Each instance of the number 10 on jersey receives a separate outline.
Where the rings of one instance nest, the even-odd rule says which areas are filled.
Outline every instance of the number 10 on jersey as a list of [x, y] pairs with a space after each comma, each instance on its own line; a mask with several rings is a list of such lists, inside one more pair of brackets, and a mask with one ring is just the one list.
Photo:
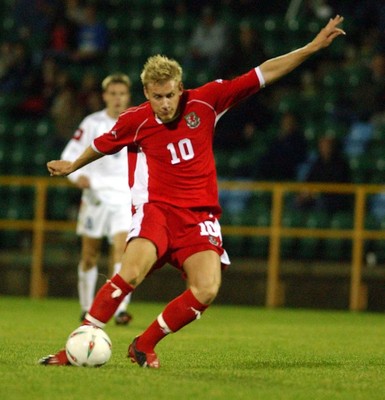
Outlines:
[[190, 139], [186, 138], [185, 139], [181, 139], [176, 145], [173, 143], [169, 143], [166, 148], [170, 151], [171, 155], [171, 164], [177, 164], [181, 162], [181, 160], [185, 160], [186, 161], [192, 159], [194, 156], [194, 150]]

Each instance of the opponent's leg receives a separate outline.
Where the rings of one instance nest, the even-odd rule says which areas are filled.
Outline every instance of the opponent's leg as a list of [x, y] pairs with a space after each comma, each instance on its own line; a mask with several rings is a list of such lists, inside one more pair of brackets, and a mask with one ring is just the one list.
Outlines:
[[85, 315], [89, 310], [93, 302], [98, 276], [98, 271], [97, 262], [100, 255], [101, 239], [86, 237], [88, 236], [82, 236], [82, 240], [81, 259], [78, 266], [78, 292], [81, 311], [81, 321], [83, 320]]
[[[113, 237], [113, 245], [111, 246], [110, 255], [112, 252], [112, 267], [113, 271], [112, 276], [120, 272], [121, 266], [121, 259], [124, 252], [126, 246], [127, 232], [118, 232]], [[125, 296], [115, 312], [114, 318], [117, 325], [127, 325], [132, 319], [132, 315], [127, 311], [128, 305], [131, 300], [131, 293], [130, 295]]]
[[[119, 305], [116, 311], [115, 312], [114, 317], [116, 325], [125, 325], [129, 324], [133, 317], [132, 316], [127, 310], [129, 304], [131, 300], [131, 293], [129, 293], [129, 294], [125, 296]], [[117, 263], [115, 264], [114, 265], [114, 275], [115, 275], [120, 271], [121, 267], [121, 263]]]

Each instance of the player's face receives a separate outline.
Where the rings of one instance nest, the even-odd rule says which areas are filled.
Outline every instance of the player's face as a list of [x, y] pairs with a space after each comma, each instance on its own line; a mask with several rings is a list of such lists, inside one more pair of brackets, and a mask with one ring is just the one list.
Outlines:
[[107, 88], [103, 94], [103, 99], [106, 105], [107, 111], [110, 115], [118, 116], [122, 112], [129, 106], [131, 99], [131, 95], [128, 87], [123, 83], [110, 83]]
[[149, 82], [144, 89], [144, 94], [149, 101], [154, 112], [161, 121], [165, 123], [172, 121], [179, 115], [179, 104], [180, 98], [183, 92], [183, 84], [174, 80], [169, 80], [164, 82]]

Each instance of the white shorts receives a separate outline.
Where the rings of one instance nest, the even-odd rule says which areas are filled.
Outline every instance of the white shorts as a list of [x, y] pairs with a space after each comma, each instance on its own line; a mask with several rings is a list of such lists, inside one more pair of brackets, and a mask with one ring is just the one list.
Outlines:
[[79, 212], [76, 233], [80, 236], [85, 236], [93, 238], [100, 238], [107, 237], [111, 243], [113, 236], [118, 233], [129, 231], [132, 219], [132, 213], [129, 205], [107, 205], [102, 203], [98, 204], [92, 204], [86, 201], [82, 200]]

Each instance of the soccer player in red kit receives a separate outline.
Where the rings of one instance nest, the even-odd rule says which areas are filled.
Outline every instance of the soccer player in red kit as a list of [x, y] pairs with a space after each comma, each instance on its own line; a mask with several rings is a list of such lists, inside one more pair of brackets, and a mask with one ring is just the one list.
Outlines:
[[[61, 160], [50, 161], [47, 165], [51, 176], [64, 176], [107, 154], [114, 154], [126, 147], [129, 153], [129, 179], [135, 210], [126, 248], [122, 258], [122, 269], [100, 289], [84, 322], [103, 328], [110, 319], [123, 298], [134, 290], [152, 270], [161, 267], [167, 262], [183, 271], [187, 281], [187, 289], [178, 297], [171, 301], [147, 329], [129, 345], [128, 356], [142, 367], [159, 368], [159, 361], [155, 351], [156, 344], [168, 334], [175, 332], [201, 316], [217, 295], [221, 281], [221, 267], [230, 262], [223, 248], [219, 222], [220, 210], [212, 145], [215, 125], [219, 119], [231, 106], [292, 71], [314, 53], [330, 45], [335, 38], [344, 33], [338, 26], [344, 19], [336, 15], [309, 44], [297, 50], [270, 60], [232, 80], [218, 80], [192, 90], [184, 90], [182, 82], [182, 69], [176, 61], [160, 55], [150, 57], [144, 66], [141, 78], [147, 102], [123, 112], [115, 125], [110, 131], [95, 139], [79, 158], [73, 162]], [[47, 365], [68, 365], [66, 353], [62, 350], [57, 353], [43, 358], [39, 363]]]

